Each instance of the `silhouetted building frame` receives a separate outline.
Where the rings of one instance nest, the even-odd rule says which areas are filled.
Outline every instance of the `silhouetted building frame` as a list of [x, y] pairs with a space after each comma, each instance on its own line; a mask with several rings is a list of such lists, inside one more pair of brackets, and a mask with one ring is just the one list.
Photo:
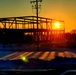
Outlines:
[[[64, 34], [65, 32], [65, 28], [63, 25], [63, 29], [59, 29], [59, 30], [52, 29], [52, 23], [55, 19], [46, 18], [42, 17], [38, 17], [38, 30], [37, 27], [37, 17], [35, 16], [22, 16], [18, 17], [14, 17], [0, 18], [0, 37], [1, 35], [3, 39], [3, 37], [8, 37], [12, 35], [15, 36], [13, 38], [17, 38], [15, 37], [20, 38], [18, 37], [21, 36], [25, 36], [23, 35], [27, 36], [25, 35], [31, 35], [32, 36], [34, 41], [37, 41], [37, 32], [39, 36], [38, 37], [39, 41], [48, 41], [52, 39], [52, 36], [58, 33], [59, 35], [59, 33]], [[58, 20], [56, 20], [63, 23], [64, 25], [64, 21]], [[19, 35], [20, 36], [16, 36], [17, 35]], [[15, 35], [13, 35], [14, 33]]]

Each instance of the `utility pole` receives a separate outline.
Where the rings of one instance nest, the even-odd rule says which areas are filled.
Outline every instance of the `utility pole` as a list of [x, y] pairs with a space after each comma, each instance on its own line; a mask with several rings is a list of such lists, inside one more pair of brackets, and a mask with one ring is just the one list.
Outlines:
[[37, 50], [39, 50], [39, 41], [38, 30], [38, 0], [36, 0], [36, 8], [37, 20]]
[[37, 50], [39, 50], [39, 42], [38, 29], [38, 16], [39, 10], [37, 9], [41, 9], [41, 5], [39, 5], [39, 1], [41, 4], [42, 0], [34, 0], [29, 2], [32, 4], [32, 9], [36, 9], [36, 13], [37, 21]]

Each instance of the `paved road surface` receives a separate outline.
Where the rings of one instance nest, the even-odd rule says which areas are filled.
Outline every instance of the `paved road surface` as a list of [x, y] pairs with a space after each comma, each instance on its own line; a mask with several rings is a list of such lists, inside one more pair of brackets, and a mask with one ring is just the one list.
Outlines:
[[57, 56], [62, 57], [73, 58], [71, 57], [76, 58], [76, 54], [72, 52], [68, 51], [59, 52], [55, 51], [49, 51], [41, 52], [43, 51], [34, 52], [30, 52], [26, 51], [28, 52], [15, 52], [7, 55], [0, 58], [0, 60], [8, 60], [6, 59], [11, 60], [16, 60], [21, 59], [22, 56], [24, 56], [28, 58], [28, 59], [31, 58], [35, 58], [44, 60], [48, 60], [49, 61], [53, 59]]

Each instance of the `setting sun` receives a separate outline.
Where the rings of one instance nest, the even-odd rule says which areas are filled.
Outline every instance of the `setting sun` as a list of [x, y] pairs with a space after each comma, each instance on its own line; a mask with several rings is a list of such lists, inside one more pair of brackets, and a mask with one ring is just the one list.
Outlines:
[[57, 30], [58, 29], [60, 28], [60, 23], [59, 22], [55, 22], [55, 26]]

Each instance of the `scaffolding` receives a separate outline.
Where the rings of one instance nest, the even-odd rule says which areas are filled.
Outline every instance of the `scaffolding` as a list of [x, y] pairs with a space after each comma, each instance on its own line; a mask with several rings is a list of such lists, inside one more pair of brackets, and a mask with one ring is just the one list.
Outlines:
[[[37, 25], [37, 17], [35, 16], [21, 16], [19, 17], [14, 17], [0, 18], [0, 36], [5, 35], [7, 35], [4, 37], [8, 36], [9, 37], [11, 33], [11, 35], [16, 34], [13, 36], [17, 35], [21, 36], [26, 35], [24, 36], [28, 35], [32, 36], [34, 41], [37, 41], [37, 36], [38, 38], [38, 40], [41, 41], [48, 41], [54, 38], [55, 37], [53, 36], [57, 34], [57, 38], [59, 33], [60, 36], [60, 34], [64, 34], [65, 32], [64, 21], [58, 20], [47, 18], [42, 17], [38, 17], [38, 28]], [[60, 29], [54, 29], [53, 26], [55, 25], [53, 25], [55, 21], [56, 21], [60, 22], [62, 26], [61, 27]]]

